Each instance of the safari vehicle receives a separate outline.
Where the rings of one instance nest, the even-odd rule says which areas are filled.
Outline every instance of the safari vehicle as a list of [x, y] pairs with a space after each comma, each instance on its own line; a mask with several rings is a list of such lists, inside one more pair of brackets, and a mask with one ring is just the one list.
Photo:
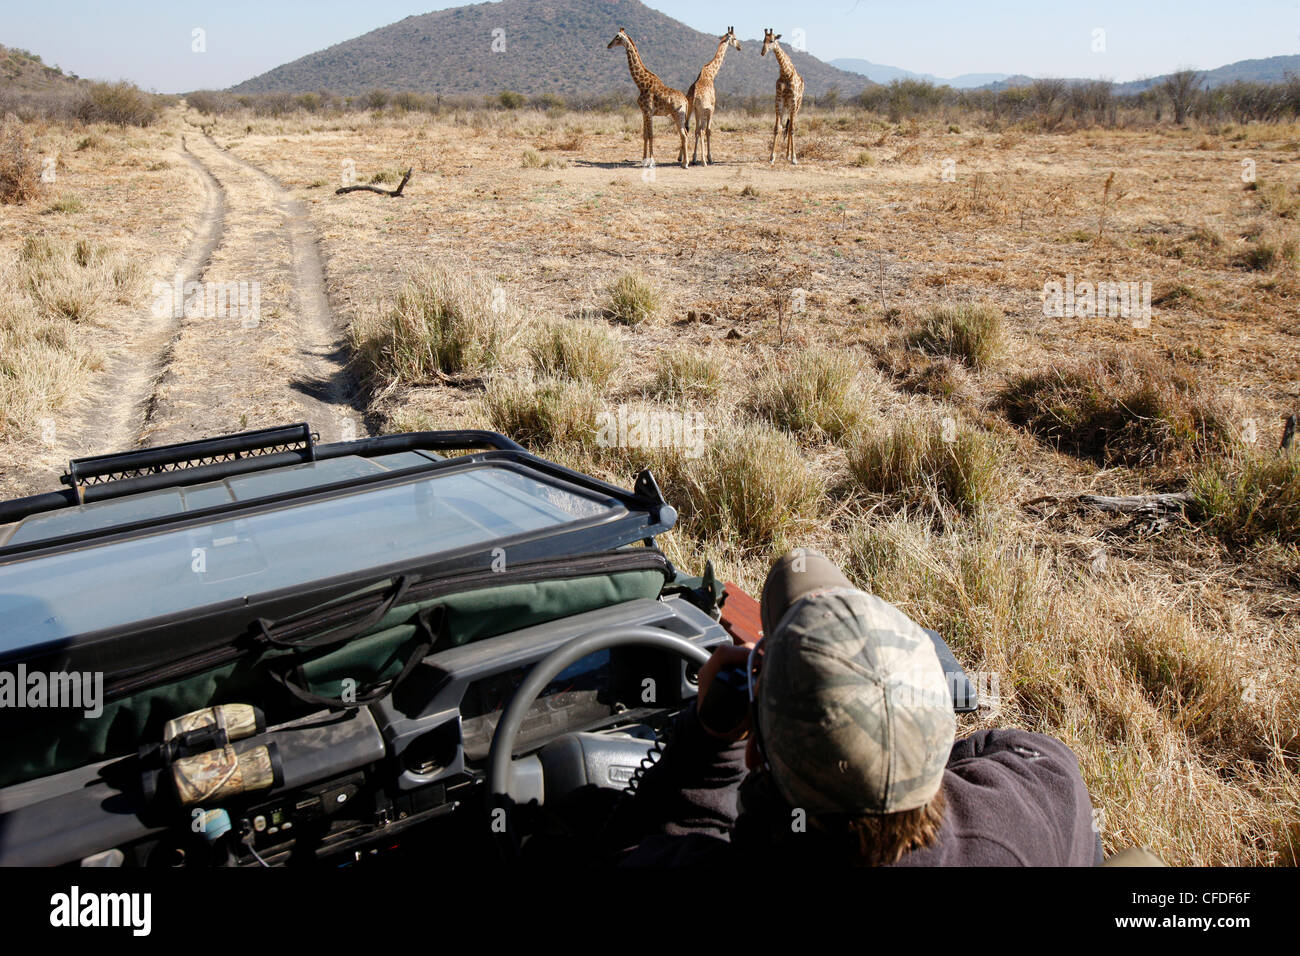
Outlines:
[[[600, 847], [592, 837], [656, 758], [666, 726], [694, 697], [697, 670], [712, 648], [742, 636], [748, 597], [715, 581], [710, 567], [694, 578], [674, 568], [654, 542], [678, 517], [646, 470], [629, 492], [532, 455], [502, 434], [430, 431], [318, 446], [307, 424], [72, 461], [59, 491], [0, 504], [0, 865], [348, 865], [401, 858], [433, 849], [467, 862], [549, 846], [553, 853]], [[973, 693], [938, 635], [933, 636], [952, 673], [961, 676], [958, 709], [974, 709]]]

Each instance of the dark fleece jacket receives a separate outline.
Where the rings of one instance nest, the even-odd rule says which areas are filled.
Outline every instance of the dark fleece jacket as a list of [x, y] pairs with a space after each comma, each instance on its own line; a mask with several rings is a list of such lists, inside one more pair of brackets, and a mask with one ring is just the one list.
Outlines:
[[[954, 744], [944, 777], [945, 815], [936, 845], [906, 854], [896, 866], [1091, 866], [1099, 862], [1099, 843], [1093, 827], [1092, 805], [1072, 751], [1054, 738], [1018, 730], [982, 730]], [[746, 775], [743, 744], [726, 744], [705, 733], [691, 707], [678, 718], [673, 738], [658, 763], [645, 775], [620, 824], [638, 845], [624, 860], [628, 865], [732, 865], [770, 862], [851, 863], [841, 842], [824, 835], [814, 826], [794, 827], [795, 815], [763, 772]]]

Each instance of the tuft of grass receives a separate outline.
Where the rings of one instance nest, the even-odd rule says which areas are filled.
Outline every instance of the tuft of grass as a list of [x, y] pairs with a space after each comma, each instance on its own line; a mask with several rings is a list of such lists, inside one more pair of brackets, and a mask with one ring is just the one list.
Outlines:
[[929, 309], [922, 317], [920, 327], [911, 335], [911, 343], [929, 352], [956, 358], [975, 368], [982, 368], [992, 364], [1003, 351], [1005, 337], [1002, 311], [992, 304], [964, 303], [943, 305]]
[[716, 357], [693, 351], [679, 351], [675, 350], [660, 354], [654, 379], [650, 388], [651, 394], [660, 398], [705, 399], [714, 397], [720, 389], [723, 381], [722, 365]]
[[544, 162], [536, 151], [530, 149], [524, 151], [521, 162], [522, 168], [541, 168]]
[[40, 434], [42, 420], [65, 406], [77, 396], [92, 364], [90, 358], [76, 341], [68, 324], [50, 320], [38, 314], [32, 304], [7, 282], [0, 282], [0, 293], [10, 305], [0, 313], [0, 438], [35, 440]]
[[19, 253], [20, 270], [26, 291], [40, 312], [50, 318], [63, 318], [78, 322], [90, 322], [98, 316], [109, 298], [129, 304], [138, 296], [143, 279], [143, 268], [141, 264], [112, 253], [105, 247], [81, 239], [70, 246], [42, 237], [29, 236]]
[[876, 159], [874, 155], [868, 151], [864, 150], [859, 152], [850, 165], [860, 168], [872, 167], [876, 164]]
[[85, 206], [79, 197], [68, 196], [55, 201], [48, 206], [45, 211], [46, 214], [76, 214], [82, 212]]
[[1190, 370], [1185, 371], [1149, 356], [1112, 354], [1069, 367], [1013, 376], [994, 402], [1010, 421], [1064, 451], [1106, 465], [1163, 465], [1200, 459], [1232, 447], [1236, 432], [1215, 389]]
[[1230, 546], [1248, 547], [1271, 540], [1284, 545], [1300, 545], [1300, 453], [1291, 452], [1268, 456], [1244, 453], [1210, 462], [1195, 473], [1189, 484], [1193, 510], [1221, 540]]
[[534, 366], [543, 377], [563, 378], [589, 382], [599, 387], [607, 386], [623, 360], [623, 346], [619, 339], [605, 326], [583, 321], [555, 321], [542, 325], [527, 348]]
[[481, 400], [484, 414], [494, 429], [540, 453], [546, 453], [554, 446], [591, 444], [596, 433], [599, 398], [591, 383], [551, 377], [529, 379], [501, 376], [490, 381]]
[[757, 382], [744, 404], [747, 410], [778, 427], [798, 435], [839, 439], [862, 421], [862, 395], [856, 385], [858, 365], [849, 354], [838, 352], [806, 352], [800, 354], [785, 367], [775, 367]]
[[614, 281], [606, 290], [608, 296], [605, 308], [607, 315], [614, 320], [630, 326], [635, 326], [652, 321], [659, 315], [662, 305], [662, 297], [658, 289], [647, 279], [638, 273], [626, 272]]
[[742, 549], [779, 549], [801, 531], [807, 531], [817, 516], [824, 490], [790, 437], [767, 424], [753, 422], [721, 429], [699, 458], [683, 462], [680, 475], [666, 474], [664, 494], [682, 513], [684, 530], [700, 538], [728, 543]]
[[355, 321], [349, 331], [350, 344], [366, 379], [381, 386], [431, 384], [448, 375], [480, 375], [491, 371], [508, 362], [515, 338], [526, 327], [526, 314], [483, 278], [444, 266], [425, 268], [409, 277], [390, 308]]
[[1282, 218], [1291, 219], [1300, 218], [1300, 187], [1294, 186], [1289, 188], [1286, 184], [1274, 181], [1269, 183], [1257, 182], [1257, 195], [1263, 208]]
[[937, 420], [928, 415], [911, 414], [891, 427], [869, 427], [856, 433], [847, 448], [849, 474], [859, 489], [895, 508], [923, 508], [949, 507], [970, 516], [1000, 503], [1008, 483], [1001, 463], [1005, 450], [994, 434], [951, 418]]

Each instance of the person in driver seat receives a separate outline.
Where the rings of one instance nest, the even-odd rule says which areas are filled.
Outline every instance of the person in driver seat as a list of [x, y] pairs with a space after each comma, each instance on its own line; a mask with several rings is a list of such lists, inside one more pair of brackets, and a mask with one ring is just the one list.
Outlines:
[[[1093, 809], [1073, 751], [1055, 738], [1019, 730], [982, 730], [955, 742], [956, 721], [949, 682], [928, 635], [895, 606], [855, 588], [824, 555], [801, 549], [779, 558], [769, 573], [760, 599], [764, 638], [757, 646], [719, 648], [700, 673], [698, 702], [681, 715], [661, 759], [644, 775], [628, 808], [625, 865], [731, 864], [775, 861], [871, 866], [990, 865], [1091, 866], [1101, 862], [1100, 840], [1093, 827]], [[743, 668], [750, 702], [748, 718], [731, 730], [704, 726], [701, 707], [720, 672]]]

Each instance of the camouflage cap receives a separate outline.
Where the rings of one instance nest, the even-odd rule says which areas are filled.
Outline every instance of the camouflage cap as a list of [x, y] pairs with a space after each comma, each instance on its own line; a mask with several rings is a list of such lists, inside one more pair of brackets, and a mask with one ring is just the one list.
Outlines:
[[[918, 625], [889, 603], [850, 587], [834, 586], [799, 594], [765, 638], [762, 670], [756, 693], [756, 708], [763, 749], [777, 787], [789, 804], [813, 814], [886, 814], [924, 807], [938, 792], [955, 736], [956, 721], [948, 682], [931, 640]], [[807, 562], [827, 561], [812, 553]], [[823, 569], [822, 578], [835, 577]]]

